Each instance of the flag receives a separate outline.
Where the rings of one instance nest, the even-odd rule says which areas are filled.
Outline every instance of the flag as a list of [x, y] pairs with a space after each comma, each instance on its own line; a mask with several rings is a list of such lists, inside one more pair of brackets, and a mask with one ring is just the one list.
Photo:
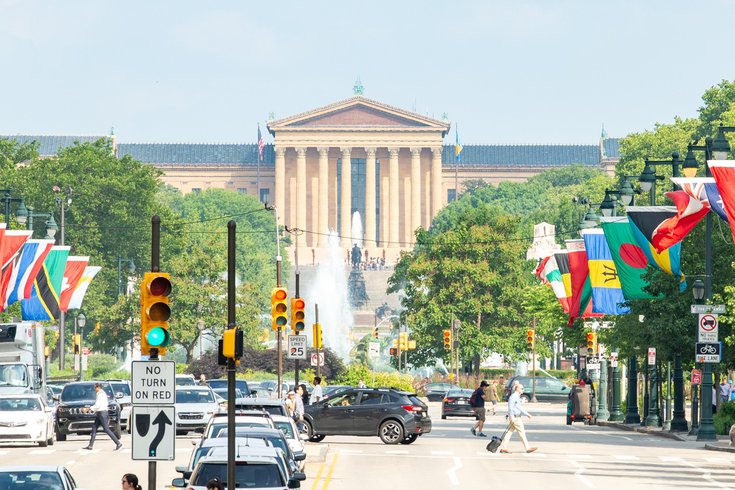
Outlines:
[[679, 278], [680, 283], [679, 286], [680, 292], [685, 291], [687, 286], [684, 274], [681, 273], [680, 265], [681, 259], [681, 243], [677, 243], [660, 253], [655, 250], [653, 246], [631, 220], [627, 221], [637, 242], [648, 259], [648, 264], [658, 268], [668, 274]]
[[717, 186], [723, 206], [725, 210], [729, 223], [731, 223], [731, 231], [735, 241], [735, 224], [735, 208], [735, 175], [735, 161], [725, 160], [713, 160], [707, 162], [711, 171]]
[[625, 301], [617, 271], [608, 245], [602, 229], [598, 228], [593, 228], [579, 231], [583, 236], [588, 262], [592, 291], [593, 311], [597, 313], [616, 315], [628, 313], [630, 311], [629, 307], [622, 305]]
[[551, 256], [548, 256], [538, 261], [537, 265], [534, 271], [534, 275], [539, 278], [542, 284], [549, 284], [548, 279], [544, 275], [544, 269], [549, 260]]
[[21, 300], [30, 298], [33, 282], [41, 268], [45, 259], [50, 251], [54, 243], [54, 240], [44, 240], [28, 239], [24, 245], [21, 251], [16, 258], [11, 275], [4, 305], [4, 308]]
[[70, 248], [66, 246], [54, 246], [45, 259], [42, 267], [34, 280], [30, 298], [21, 300], [21, 315], [23, 320], [54, 320], [60, 317], [60, 293]]
[[569, 309], [569, 303], [565, 288], [562, 280], [562, 276], [556, 260], [556, 256], [552, 255], [542, 260], [543, 268], [540, 273], [543, 278], [541, 282], [546, 281], [549, 285], [560, 303], [565, 313], [568, 313]]
[[675, 206], [628, 206], [626, 210], [629, 220], [634, 223], [647, 240], [658, 250], [662, 243], [661, 239], [663, 235], [658, 232], [659, 228], [670, 219], [676, 216], [677, 212]]
[[580, 311], [584, 312], [590, 302], [592, 290], [589, 286], [589, 271], [583, 239], [574, 239], [570, 240], [565, 240], [570, 271], [571, 295], [569, 316], [571, 320], [580, 316]]
[[64, 273], [60, 298], [60, 309], [65, 312], [68, 311], [68, 307], [73, 293], [79, 282], [89, 261], [89, 256], [69, 256]]
[[458, 135], [458, 127], [459, 126], [455, 125], [455, 158], [456, 162], [460, 162], [461, 160], [461, 153], [463, 148], [460, 143], [460, 141]]
[[77, 309], [81, 308], [82, 302], [88, 288], [92, 280], [101, 269], [101, 266], [86, 266], [78, 284], [74, 290], [68, 305], [68, 309]]
[[569, 312], [571, 308], [571, 299], [572, 295], [571, 282], [571, 273], [570, 271], [568, 255], [566, 250], [562, 250], [553, 255], [559, 271], [561, 282], [561, 286], [563, 286], [564, 292], [564, 300], [561, 302], [565, 312]]
[[263, 161], [263, 151], [265, 147], [265, 142], [260, 129], [259, 124], [258, 122], [257, 133], [258, 133], [257, 144], [258, 149], [259, 161]]
[[722, 200], [714, 178], [710, 177], [695, 177], [691, 178], [685, 177], [672, 177], [671, 180], [685, 192], [696, 199], [709, 204], [711, 210], [715, 212], [721, 219], [728, 221], [727, 215], [724, 209]]
[[627, 218], [614, 217], [610, 218], [602, 217], [601, 224], [619, 279], [624, 297], [629, 300], [636, 299], [649, 299], [654, 297], [643, 289], [650, 284], [643, 277], [649, 265], [648, 258], [636, 239]]
[[28, 230], [3, 230], [0, 242], [0, 312], [4, 309], [5, 304], [12, 277], [15, 264], [15, 259], [20, 252], [24, 244], [32, 235], [32, 231]]

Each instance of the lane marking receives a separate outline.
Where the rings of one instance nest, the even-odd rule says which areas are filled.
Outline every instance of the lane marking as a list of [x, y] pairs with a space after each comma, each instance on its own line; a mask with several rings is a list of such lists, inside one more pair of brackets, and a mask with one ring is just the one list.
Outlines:
[[713, 464], [726, 464], [730, 463], [730, 461], [724, 458], [706, 458], [706, 462]]
[[453, 486], [459, 486], [459, 480], [455, 472], [463, 467], [460, 457], [454, 457], [454, 466], [448, 470], [447, 474], [449, 479]]
[[541, 458], [546, 457], [546, 454], [544, 453], [540, 453], [537, 451], [538, 452], [528, 453], [523, 453], [521, 454], [525, 457], [534, 458]]
[[586, 470], [586, 468], [576, 461], [572, 459], [571, 463], [578, 468], [575, 473], [575, 477], [583, 483], [589, 488], [596, 488], [583, 474]]
[[327, 490], [329, 483], [331, 479], [336, 466], [337, 461], [339, 457], [339, 454], [334, 454], [330, 467], [325, 477], [324, 481], [323, 490]]
[[0, 451], [0, 456], [4, 456], [8, 454], [10, 452], [8, 451]]
[[587, 454], [583, 454], [575, 455], [571, 454], [567, 456], [573, 461], [576, 460], [588, 460], [592, 459], [592, 455]]
[[682, 460], [682, 458], [681, 457], [673, 456], [659, 456], [659, 458], [661, 461], [668, 462], [681, 462]]
[[689, 461], [682, 461], [687, 465], [696, 470], [702, 472], [702, 478], [712, 484], [724, 489], [727, 488], [731, 488], [726, 485], [714, 479], [711, 475], [710, 471], [705, 469], [700, 466], [693, 463]]
[[640, 459], [636, 456], [630, 455], [614, 455], [615, 459], [619, 460], [628, 461], [638, 460]]
[[499, 453], [494, 453], [489, 451], [479, 452], [480, 451], [476, 452], [476, 455], [481, 456], [485, 456], [498, 457], [499, 455]]
[[442, 456], [450, 456], [454, 455], [454, 452], [452, 451], [431, 451], [432, 456], [433, 455]]
[[29, 452], [30, 455], [46, 455], [54, 453], [57, 450], [53, 449], [36, 449]]
[[314, 480], [313, 484], [311, 488], [316, 489], [319, 482], [321, 478], [323, 472], [326, 466], [326, 461], [322, 462], [314, 479]]
[[408, 450], [388, 450], [387, 452], [386, 450], [386, 454], [393, 454], [397, 455], [408, 454]]

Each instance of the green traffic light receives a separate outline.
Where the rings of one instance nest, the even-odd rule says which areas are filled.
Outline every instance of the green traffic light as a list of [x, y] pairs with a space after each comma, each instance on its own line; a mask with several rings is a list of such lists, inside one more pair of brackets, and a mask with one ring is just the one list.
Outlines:
[[146, 335], [146, 339], [149, 345], [153, 347], [164, 347], [168, 345], [169, 341], [169, 334], [167, 330], [161, 327], [153, 327]]

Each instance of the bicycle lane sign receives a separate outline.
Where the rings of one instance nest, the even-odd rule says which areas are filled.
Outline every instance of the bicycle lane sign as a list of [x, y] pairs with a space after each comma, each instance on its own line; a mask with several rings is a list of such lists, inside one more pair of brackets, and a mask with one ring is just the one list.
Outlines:
[[711, 363], [719, 363], [721, 356], [721, 344], [718, 342], [702, 342], [696, 343], [695, 352], [696, 362]]

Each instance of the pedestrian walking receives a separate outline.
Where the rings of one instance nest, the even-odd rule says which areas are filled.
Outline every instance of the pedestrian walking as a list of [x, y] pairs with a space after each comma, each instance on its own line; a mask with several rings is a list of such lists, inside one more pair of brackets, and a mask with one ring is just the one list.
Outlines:
[[521, 395], [523, 392], [523, 386], [519, 384], [514, 387], [514, 390], [511, 394], [508, 401], [508, 416], [509, 424], [508, 429], [505, 433], [501, 442], [499, 450], [500, 453], [509, 453], [507, 447], [513, 432], [517, 432], [527, 453], [531, 453], [537, 450], [537, 448], [529, 446], [525, 433], [525, 428], [523, 423], [522, 416], [525, 415], [530, 421], [532, 417], [523, 407], [521, 401]]
[[96, 401], [92, 406], [83, 410], [86, 413], [91, 412], [95, 414], [95, 418], [89, 443], [84, 449], [92, 450], [95, 440], [98, 427], [102, 427], [103, 430], [116, 445], [115, 450], [121, 449], [124, 446], [111, 430], [109, 426], [109, 418], [108, 409], [109, 407], [107, 395], [102, 388], [101, 383], [95, 383], [94, 388], [96, 392]]
[[488, 437], [482, 432], [484, 425], [486, 412], [485, 407], [485, 398], [486, 400], [485, 388], [490, 384], [485, 380], [483, 380], [470, 398], [470, 404], [475, 412], [477, 421], [471, 429], [471, 434], [481, 437]]
[[492, 405], [492, 415], [496, 415], [497, 406], [499, 399], [497, 388], [497, 380], [492, 380], [489, 387], [487, 389], [488, 398]]
[[218, 478], [213, 478], [206, 483], [206, 490], [224, 490], [224, 487], [221, 480]]
[[286, 399], [285, 404], [289, 417], [295, 418], [296, 404], [296, 393], [293, 391], [288, 391]]
[[121, 482], [122, 486], [122, 490], [143, 490], [139, 483], [138, 477], [134, 474], [129, 473], [124, 475], [123, 476]]
[[304, 428], [304, 406], [302, 397], [305, 386], [302, 384], [297, 386], [296, 390], [296, 394], [294, 400], [294, 409], [293, 418], [296, 423], [297, 427], [300, 432], [303, 432]]
[[730, 397], [730, 393], [732, 389], [731, 382], [730, 383], [725, 379], [723, 379], [719, 386], [720, 403], [721, 402], [729, 401]]
[[313, 377], [314, 388], [311, 395], [311, 405], [319, 401], [323, 398], [323, 393], [321, 383], [322, 379], [318, 376]]
[[300, 386], [302, 389], [302, 402], [304, 406], [305, 406], [309, 405], [309, 401], [310, 397], [308, 390], [305, 384], [301, 384]]

